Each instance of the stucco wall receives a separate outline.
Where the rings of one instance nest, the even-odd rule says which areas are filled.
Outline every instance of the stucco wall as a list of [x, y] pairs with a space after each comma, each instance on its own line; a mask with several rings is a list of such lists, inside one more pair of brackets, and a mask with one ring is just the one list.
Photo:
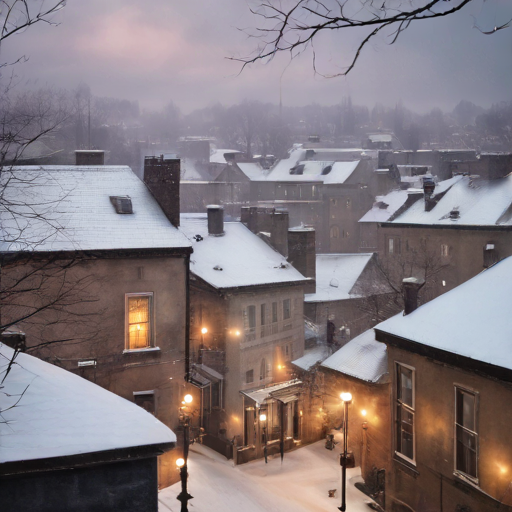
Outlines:
[[[415, 368], [415, 437], [416, 459], [413, 465], [396, 456], [392, 459], [392, 469], [387, 480], [387, 504], [405, 503], [417, 511], [434, 510], [454, 511], [459, 510], [485, 511], [490, 510], [511, 510], [505, 506], [499, 506], [498, 500], [512, 506], [512, 448], [509, 437], [510, 425], [512, 421], [512, 386], [470, 372], [451, 367], [412, 353], [388, 345], [390, 374], [394, 375], [396, 361]], [[454, 459], [455, 455], [455, 385], [477, 393], [478, 470], [478, 483], [470, 483], [465, 479], [456, 475]], [[395, 450], [394, 435], [391, 439], [391, 452]]]

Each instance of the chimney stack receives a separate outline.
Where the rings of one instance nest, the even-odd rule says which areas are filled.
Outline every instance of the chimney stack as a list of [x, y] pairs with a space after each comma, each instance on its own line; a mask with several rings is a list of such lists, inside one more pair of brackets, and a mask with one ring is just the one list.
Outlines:
[[316, 289], [316, 259], [315, 236], [315, 229], [310, 227], [297, 227], [288, 230], [288, 262], [292, 265], [304, 276], [313, 279], [305, 286], [304, 293], [315, 293]]
[[144, 182], [162, 209], [169, 220], [175, 227], [179, 227], [180, 217], [180, 196], [179, 192], [180, 182], [180, 159], [164, 159], [163, 154], [159, 157], [146, 157], [144, 163]]
[[436, 203], [432, 198], [435, 188], [435, 183], [432, 177], [427, 176], [423, 178], [423, 185], [425, 205], [425, 211], [431, 211], [434, 207]]
[[104, 150], [75, 150], [75, 164], [78, 166], [100, 166], [104, 165]]
[[209, 236], [224, 236], [224, 222], [223, 218], [224, 214], [223, 207], [219, 205], [207, 205], [208, 231]]
[[402, 281], [404, 301], [404, 315], [408, 315], [418, 308], [418, 293], [420, 289], [424, 286], [425, 282], [424, 280], [413, 277], [406, 278]]

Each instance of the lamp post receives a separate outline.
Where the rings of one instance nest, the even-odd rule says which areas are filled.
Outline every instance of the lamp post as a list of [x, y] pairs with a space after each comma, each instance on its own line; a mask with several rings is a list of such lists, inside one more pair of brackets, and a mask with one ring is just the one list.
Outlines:
[[264, 446], [264, 453], [265, 463], [269, 462], [268, 461], [267, 456], [267, 445], [266, 424], [266, 418], [267, 420], [266, 414], [262, 413], [261, 413], [259, 417], [260, 421], [263, 426], [263, 430]]
[[183, 452], [183, 458], [177, 459], [176, 464], [180, 470], [181, 483], [182, 487], [181, 493], [176, 497], [181, 503], [181, 512], [188, 512], [188, 501], [193, 498], [188, 492], [187, 487], [187, 480], [188, 476], [187, 465], [188, 455], [190, 440], [190, 417], [184, 410], [186, 406], [192, 403], [193, 397], [188, 393], [184, 398], [181, 409], [180, 420], [183, 426], [184, 443]]
[[204, 335], [208, 333], [208, 329], [205, 327], [204, 326], [201, 330], [201, 342], [199, 350], [198, 359], [201, 364], [202, 362], [202, 355], [204, 348]]
[[348, 441], [348, 407], [352, 400], [352, 396], [349, 392], [340, 393], [340, 397], [343, 402], [344, 406], [343, 425], [343, 452], [340, 456], [340, 463], [342, 467], [341, 485], [342, 489], [341, 498], [341, 506], [337, 508], [342, 512], [346, 511], [346, 473], [347, 463]]

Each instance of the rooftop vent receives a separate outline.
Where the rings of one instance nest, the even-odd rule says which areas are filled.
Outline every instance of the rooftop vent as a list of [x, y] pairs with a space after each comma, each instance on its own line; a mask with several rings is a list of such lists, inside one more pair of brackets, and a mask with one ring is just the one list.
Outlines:
[[217, 271], [221, 271], [224, 269], [221, 266], [217, 265], [212, 268]]
[[459, 207], [455, 207], [450, 211], [449, 216], [449, 218], [452, 220], [456, 220], [460, 218], [460, 214]]
[[294, 175], [303, 175], [305, 165], [303, 164], [298, 164], [290, 169], [289, 174]]
[[389, 205], [383, 201], [379, 201], [374, 205], [380, 209], [387, 209]]
[[117, 214], [133, 214], [132, 202], [130, 196], [110, 196], [110, 200], [115, 209]]
[[323, 169], [321, 175], [326, 175], [330, 173], [332, 169], [332, 165], [329, 165], [324, 168]]

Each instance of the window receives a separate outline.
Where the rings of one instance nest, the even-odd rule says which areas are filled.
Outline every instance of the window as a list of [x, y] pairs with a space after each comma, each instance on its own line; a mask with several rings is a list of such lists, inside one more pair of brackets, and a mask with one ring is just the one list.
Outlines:
[[126, 331], [126, 349], [131, 350], [141, 349], [153, 346], [153, 328], [152, 324], [153, 314], [153, 293], [145, 293], [141, 294], [126, 294], [126, 320], [127, 324]]
[[483, 264], [484, 268], [488, 268], [498, 262], [499, 260], [498, 254], [494, 243], [489, 243], [484, 247], [483, 258]]
[[332, 225], [330, 229], [330, 238], [337, 239], [341, 236], [340, 235], [339, 227], [335, 225]]
[[287, 299], [283, 300], [283, 318], [284, 320], [289, 319], [291, 318], [291, 314], [290, 299]]
[[261, 361], [260, 368], [260, 380], [263, 380], [267, 378], [268, 374], [266, 360], [264, 357]]
[[476, 415], [476, 394], [461, 388], [455, 387], [455, 470], [474, 480], [477, 480], [477, 457], [478, 439]]
[[278, 322], [278, 304], [277, 302], [273, 302], [272, 305], [272, 323], [274, 323]]
[[396, 453], [414, 462], [415, 458], [414, 427], [415, 406], [414, 401], [414, 369], [396, 362]]
[[250, 330], [254, 330], [256, 326], [256, 320], [255, 307], [255, 305], [248, 306], [246, 311], [247, 317], [247, 328]]
[[254, 371], [253, 369], [246, 371], [246, 377], [245, 379], [246, 383], [252, 383], [254, 380]]
[[400, 254], [400, 239], [397, 237], [389, 237], [387, 241], [387, 246], [388, 254]]
[[155, 398], [154, 391], [149, 391], [133, 392], [134, 397], [134, 401], [136, 405], [140, 406], [148, 412], [154, 415], [156, 411], [155, 406]]
[[449, 253], [449, 246], [446, 244], [441, 244], [441, 256], [443, 257], [447, 257]]
[[261, 326], [265, 325], [266, 321], [266, 304], [261, 304], [260, 309], [261, 316], [260, 314], [261, 321]]

